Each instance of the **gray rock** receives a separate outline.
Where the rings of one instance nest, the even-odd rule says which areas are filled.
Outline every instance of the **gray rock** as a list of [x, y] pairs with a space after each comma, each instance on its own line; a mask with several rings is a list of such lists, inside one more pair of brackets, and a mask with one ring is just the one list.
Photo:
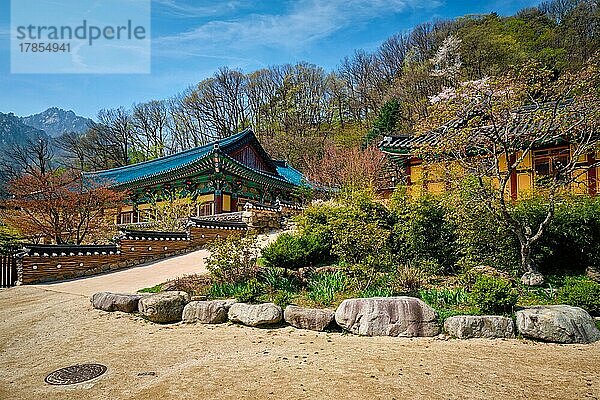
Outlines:
[[168, 323], [181, 321], [183, 309], [189, 301], [189, 296], [186, 292], [178, 291], [168, 291], [142, 297], [139, 302], [139, 311], [141, 315], [152, 322], [161, 323]]
[[130, 313], [138, 311], [138, 303], [142, 295], [138, 294], [123, 294], [107, 292], [100, 292], [94, 294], [91, 298], [91, 303], [94, 308], [110, 312], [119, 311]]
[[192, 301], [185, 306], [182, 315], [183, 322], [190, 323], [196, 322], [206, 324], [217, 324], [226, 322], [228, 318], [228, 312], [231, 305], [235, 303], [235, 300], [215, 300], [213, 301]]
[[535, 272], [526, 272], [526, 273], [522, 275], [521, 280], [522, 284], [530, 286], [539, 286], [543, 284], [544, 282], [544, 278], [542, 274]]
[[272, 303], [266, 303], [254, 305], [243, 303], [235, 303], [230, 308], [228, 314], [229, 321], [238, 322], [250, 326], [256, 326], [274, 324], [279, 323], [282, 318], [282, 308]]
[[500, 316], [466, 316], [455, 316], [447, 318], [444, 323], [444, 328], [450, 335], [461, 339], [476, 338], [515, 338], [515, 330], [513, 321], [511, 318]]
[[337, 309], [335, 313], [335, 319], [338, 325], [352, 333], [365, 336], [404, 336], [408, 337], [421, 336], [435, 336], [439, 334], [440, 330], [436, 322], [437, 318], [437, 313], [420, 299], [401, 296], [403, 297], [385, 297], [350, 299], [344, 300]]
[[516, 313], [517, 328], [519, 333], [525, 337], [551, 342], [564, 343], [589, 343], [600, 340], [600, 332], [596, 327], [592, 318], [586, 311], [580, 308], [566, 305], [554, 305], [552, 306], [536, 306], [527, 308]]
[[318, 309], [304, 308], [292, 305], [288, 305], [284, 311], [284, 318], [287, 323], [297, 328], [318, 331], [323, 331], [326, 327], [330, 325], [334, 318], [335, 314], [332, 310], [324, 309]]

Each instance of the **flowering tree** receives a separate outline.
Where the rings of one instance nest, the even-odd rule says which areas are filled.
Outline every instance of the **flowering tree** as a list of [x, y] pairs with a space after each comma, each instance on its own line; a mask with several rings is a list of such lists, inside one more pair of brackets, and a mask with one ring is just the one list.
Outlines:
[[307, 165], [306, 172], [310, 181], [331, 188], [350, 188], [354, 189], [369, 188], [375, 188], [384, 164], [384, 158], [380, 151], [375, 147], [369, 147], [363, 150], [357, 147], [345, 148], [337, 147], [332, 144], [327, 144], [324, 149], [323, 157], [317, 160], [314, 159], [305, 161]]
[[[521, 265], [525, 273], [522, 279], [524, 283], [541, 284], [543, 280], [532, 260], [532, 247], [542, 238], [553, 218], [557, 200], [568, 192], [568, 188], [591, 169], [599, 165], [593, 156], [600, 147], [600, 69], [597, 60], [592, 60], [581, 71], [554, 79], [551, 72], [542, 68], [531, 67], [506, 76], [461, 83], [431, 98], [429, 117], [421, 122], [421, 127], [431, 139], [417, 151], [422, 158], [431, 162], [444, 160], [459, 163], [461, 176], [450, 176], [454, 183], [466, 176], [474, 177], [476, 183], [475, 196], [491, 213], [499, 223], [514, 234], [520, 243]], [[551, 166], [543, 181], [536, 183], [536, 194], [542, 196], [546, 205], [545, 217], [538, 223], [532, 225], [514, 215], [509, 195], [511, 179], [538, 146], [561, 143], [571, 146], [570, 154], [550, 157]]]
[[106, 211], [117, 207], [124, 197], [124, 193], [114, 191], [103, 185], [82, 180], [81, 175], [72, 170], [43, 173], [38, 170], [24, 175], [9, 182], [8, 191], [11, 197], [3, 203], [3, 219], [6, 224], [16, 229], [24, 236], [32, 240], [49, 239], [56, 244], [71, 243], [80, 244], [86, 241], [102, 240], [111, 229], [112, 225]]

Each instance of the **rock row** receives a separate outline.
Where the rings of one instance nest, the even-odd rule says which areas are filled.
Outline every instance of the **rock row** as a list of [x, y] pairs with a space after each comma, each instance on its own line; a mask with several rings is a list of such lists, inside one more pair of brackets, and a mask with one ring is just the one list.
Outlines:
[[[168, 291], [155, 294], [124, 294], [105, 292], [96, 293], [91, 297], [92, 307], [109, 312], [118, 311], [130, 313], [137, 312], [147, 320], [157, 323], [172, 323], [182, 321], [186, 323], [219, 324], [228, 321], [254, 327], [274, 326], [283, 322], [300, 329], [323, 331], [338, 326], [351, 333], [363, 336], [427, 337], [439, 335], [441, 329], [436, 311], [419, 299], [407, 296], [348, 299], [343, 301], [336, 310], [307, 308], [290, 305], [284, 310], [272, 303], [252, 304], [240, 303], [235, 300], [192, 301], [185, 291]], [[466, 315], [449, 317], [444, 321], [443, 328], [450, 336], [461, 339], [480, 338], [494, 339], [498, 338], [507, 339], [515, 338], [517, 333], [526, 338], [559, 343], [591, 343], [600, 339], [600, 331], [596, 328], [593, 318], [583, 309], [566, 305], [536, 306], [521, 309], [516, 314], [516, 328], [512, 318], [501, 316], [478, 316]]]

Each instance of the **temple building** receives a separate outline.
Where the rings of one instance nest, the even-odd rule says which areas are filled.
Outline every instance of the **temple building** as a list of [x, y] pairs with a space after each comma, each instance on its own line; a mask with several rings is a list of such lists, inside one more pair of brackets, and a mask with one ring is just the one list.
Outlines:
[[114, 189], [128, 191], [128, 201], [117, 213], [116, 224], [133, 224], [147, 221], [146, 212], [151, 209], [151, 204], [174, 199], [190, 199], [193, 206], [189, 213], [189, 217], [210, 215], [240, 211], [246, 202], [251, 201], [268, 205], [277, 202], [298, 203], [299, 199], [297, 189], [306, 184], [303, 175], [284, 161], [272, 159], [260, 144], [252, 130], [246, 129], [238, 134], [198, 147], [160, 158], [127, 166], [84, 174], [86, 178], [105, 184]]
[[[379, 145], [380, 150], [387, 156], [387, 167], [380, 186], [384, 194], [390, 195], [397, 184], [404, 184], [414, 193], [442, 193], [447, 189], [448, 179], [447, 173], [452, 174], [452, 168], [457, 168], [447, 163], [431, 164], [424, 163], [416, 154], [419, 148], [424, 145], [435, 143], [437, 135], [435, 130], [419, 135], [407, 135], [385, 136]], [[539, 144], [526, 154], [523, 160], [511, 174], [509, 184], [509, 196], [514, 200], [527, 196], [535, 191], [536, 181], [553, 174], [553, 169], [556, 163], [566, 164], [573, 156], [575, 148], [572, 143], [561, 140], [556, 140]], [[598, 193], [598, 178], [600, 174], [600, 167], [595, 167], [600, 159], [600, 151], [582, 155], [576, 163], [582, 168], [575, 181], [570, 184], [570, 189], [573, 194], [587, 194], [593, 196]], [[506, 171], [506, 160], [503, 154], [498, 156], [500, 169]], [[524, 154], [520, 151], [511, 155], [508, 162], [512, 164]]]

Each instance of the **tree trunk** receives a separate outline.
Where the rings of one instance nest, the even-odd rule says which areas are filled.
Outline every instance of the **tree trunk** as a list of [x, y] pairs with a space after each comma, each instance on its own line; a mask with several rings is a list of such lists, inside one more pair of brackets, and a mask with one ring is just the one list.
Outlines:
[[526, 272], [530, 272], [537, 273], [537, 269], [534, 264], [532, 258], [531, 249], [531, 245], [526, 238], [524, 243], [523, 241], [520, 246], [521, 256], [521, 265], [522, 269]]

